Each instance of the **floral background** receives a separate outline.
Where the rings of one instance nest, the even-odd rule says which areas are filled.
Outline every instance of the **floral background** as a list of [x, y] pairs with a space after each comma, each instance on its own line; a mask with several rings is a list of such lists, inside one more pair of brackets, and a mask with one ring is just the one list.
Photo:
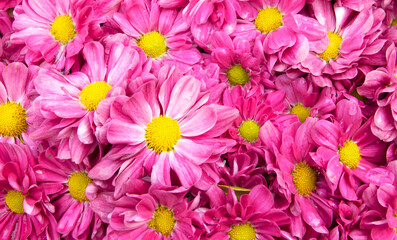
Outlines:
[[290, 239], [397, 240], [397, 1], [383, 0], [146, 0], [0, 0], [0, 239], [174, 239], [253, 240]]

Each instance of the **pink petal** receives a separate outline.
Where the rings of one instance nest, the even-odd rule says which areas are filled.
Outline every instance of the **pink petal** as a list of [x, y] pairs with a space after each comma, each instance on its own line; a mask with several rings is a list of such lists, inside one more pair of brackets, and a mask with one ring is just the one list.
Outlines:
[[59, 233], [66, 234], [70, 232], [71, 232], [76, 225], [78, 220], [81, 216], [83, 209], [83, 204], [78, 201], [72, 201], [72, 205], [68, 208], [61, 218], [58, 223], [57, 229]]
[[201, 168], [192, 162], [184, 158], [180, 157], [177, 155], [173, 156], [170, 156], [170, 166], [176, 173], [183, 187], [189, 188], [195, 184], [200, 178], [202, 174], [202, 172]]
[[146, 129], [146, 125], [152, 121], [152, 111], [142, 92], [139, 92], [135, 94], [124, 104], [123, 108], [123, 112], [128, 116], [136, 123], [142, 127]]
[[105, 77], [106, 71], [106, 66], [104, 60], [104, 50], [103, 45], [98, 42], [90, 42], [85, 45], [85, 46], [83, 50], [83, 54], [86, 61], [88, 73], [88, 75], [92, 77], [90, 82], [94, 82], [103, 81]]
[[192, 114], [187, 117], [187, 118], [180, 121], [181, 135], [189, 137], [193, 136], [197, 136], [202, 134], [213, 128], [217, 120], [217, 115], [215, 111], [215, 110], [210, 107], [206, 106], [204, 106]]
[[181, 155], [190, 161], [194, 162], [195, 164], [199, 165], [206, 161], [212, 154], [214, 147], [213, 145], [207, 145], [196, 143], [194, 141], [187, 139], [180, 139], [177, 144], [174, 147], [176, 153]]
[[109, 124], [108, 126], [108, 130], [107, 137], [109, 142], [113, 144], [130, 144], [135, 145], [141, 143], [146, 140], [144, 138], [145, 132], [143, 128], [137, 125], [130, 123], [125, 122], [117, 119], [113, 119]]
[[14, 62], [5, 68], [2, 74], [6, 89], [7, 89], [8, 97], [12, 102], [20, 102], [25, 93], [26, 82], [27, 80], [28, 74], [28, 70], [26, 66], [22, 63], [16, 62]]
[[159, 182], [163, 185], [167, 186], [171, 186], [170, 167], [170, 158], [174, 157], [165, 152], [162, 152], [158, 158], [156, 163], [154, 164], [153, 169], [151, 176], [152, 183]]
[[256, 209], [257, 209], [262, 212], [266, 212], [272, 208], [274, 204], [274, 199], [271, 192], [263, 185], [257, 185], [250, 191], [249, 196], [251, 200], [252, 205], [256, 207]]

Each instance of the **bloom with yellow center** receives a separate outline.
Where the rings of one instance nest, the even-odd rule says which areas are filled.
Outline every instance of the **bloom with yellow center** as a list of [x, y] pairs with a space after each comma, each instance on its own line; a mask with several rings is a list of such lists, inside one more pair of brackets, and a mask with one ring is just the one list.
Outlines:
[[308, 108], [305, 107], [301, 104], [297, 104], [291, 108], [290, 113], [290, 114], [294, 114], [298, 116], [300, 122], [305, 122], [306, 118], [310, 116], [310, 110], [309, 106]]
[[51, 33], [55, 39], [63, 44], [67, 44], [68, 42], [72, 40], [77, 33], [75, 30], [75, 26], [72, 19], [70, 15], [61, 15], [56, 17], [54, 21], [52, 22], [50, 30]]
[[241, 224], [231, 226], [231, 230], [228, 233], [229, 237], [230, 235], [230, 240], [255, 240], [256, 238], [256, 234], [255, 229], [252, 225], [248, 223], [243, 224], [239, 223]]
[[233, 86], [239, 85], [243, 86], [249, 81], [249, 77], [248, 72], [239, 64], [237, 64], [233, 66], [228, 70], [227, 71], [227, 77], [230, 85]]
[[72, 197], [77, 200], [81, 202], [84, 202], [89, 200], [85, 197], [85, 192], [88, 185], [94, 181], [92, 179], [88, 177], [86, 172], [73, 172], [69, 179], [67, 183], [69, 188], [69, 192]]
[[19, 214], [24, 214], [25, 212], [23, 208], [23, 202], [26, 195], [24, 195], [20, 192], [16, 190], [11, 190], [9, 191], [8, 191], [5, 197], [5, 202], [9, 209], [13, 212]]
[[155, 211], [153, 215], [153, 219], [149, 222], [148, 226], [153, 229], [167, 237], [171, 234], [175, 226], [176, 222], [173, 211], [169, 209], [165, 206], [159, 205], [157, 209]]
[[162, 56], [167, 50], [166, 42], [165, 41], [165, 37], [160, 34], [159, 32], [155, 31], [150, 33], [142, 35], [137, 42], [137, 44], [145, 53], [148, 57], [156, 58]]
[[254, 23], [257, 29], [263, 33], [268, 33], [279, 28], [279, 27], [283, 25], [282, 18], [283, 20], [283, 16], [277, 8], [266, 8], [259, 11]]
[[255, 121], [249, 120], [247, 120], [243, 122], [238, 129], [240, 136], [244, 138], [245, 140], [249, 142], [253, 142], [257, 140], [259, 135], [260, 127]]
[[26, 121], [27, 116], [26, 111], [19, 103], [11, 102], [7, 102], [0, 105], [0, 136], [7, 137], [20, 137], [27, 129], [28, 125]]
[[177, 121], [169, 117], [161, 115], [158, 117], [154, 118], [151, 122], [147, 124], [145, 131], [145, 137], [147, 144], [147, 148], [152, 149], [157, 153], [166, 152], [172, 151], [180, 138], [181, 138], [180, 127]]
[[90, 111], [96, 110], [97, 106], [101, 100], [105, 99], [108, 93], [112, 88], [109, 84], [103, 81], [98, 81], [100, 82], [94, 82], [85, 86], [83, 90], [79, 93], [80, 101], [84, 106], [84, 107]]
[[340, 162], [341, 162], [345, 165], [351, 169], [353, 169], [357, 168], [361, 158], [360, 150], [358, 146], [355, 142], [351, 140], [346, 140], [343, 146], [344, 147], [339, 146]]
[[309, 165], [309, 164], [304, 162], [300, 162], [300, 163], [295, 164], [295, 168], [292, 172], [293, 180], [293, 182], [298, 191], [299, 195], [306, 196], [313, 192], [316, 189], [317, 179], [318, 174], [316, 170]]
[[322, 53], [318, 54], [319, 56], [319, 57], [328, 62], [332, 59], [335, 59], [339, 54], [339, 50], [343, 39], [342, 38], [339, 34], [340, 33], [329, 32], [327, 33], [329, 40], [329, 42], [327, 48]]

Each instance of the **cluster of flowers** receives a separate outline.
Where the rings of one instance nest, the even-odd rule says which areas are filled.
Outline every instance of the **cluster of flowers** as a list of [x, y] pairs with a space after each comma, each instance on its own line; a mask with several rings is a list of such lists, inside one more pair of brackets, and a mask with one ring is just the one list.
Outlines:
[[185, 239], [242, 240], [299, 239], [397, 239], [397, 1], [381, 0], [152, 0], [0, 0], [0, 239]]

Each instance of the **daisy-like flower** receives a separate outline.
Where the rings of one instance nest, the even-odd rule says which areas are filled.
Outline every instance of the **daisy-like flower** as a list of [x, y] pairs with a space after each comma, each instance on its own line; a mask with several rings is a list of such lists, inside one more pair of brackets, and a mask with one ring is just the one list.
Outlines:
[[[328, 197], [331, 191], [327, 184], [326, 180], [321, 173], [321, 169], [312, 159], [309, 153], [314, 150], [315, 146], [311, 144], [310, 133], [312, 127], [316, 120], [309, 117], [304, 123], [296, 122], [289, 126], [281, 133], [276, 130], [278, 134], [273, 134], [273, 137], [278, 138], [276, 141], [280, 143], [279, 147], [275, 149], [276, 160], [276, 164], [268, 166], [268, 171], [276, 173], [278, 177], [274, 180], [276, 181], [271, 185], [276, 192], [287, 200], [291, 204], [288, 210], [293, 220], [290, 229], [292, 235], [302, 238], [307, 230], [305, 223], [316, 232], [322, 234], [327, 234], [333, 218], [333, 209], [337, 205], [328, 199]], [[261, 131], [260, 138], [267, 139], [272, 136], [266, 136], [272, 131]]]
[[113, 198], [112, 193], [105, 192], [98, 195], [96, 199], [92, 201], [93, 209], [104, 217], [104, 221], [108, 221], [109, 225], [106, 238], [110, 240], [135, 238], [140, 239], [167, 240], [174, 239], [178, 240], [189, 239], [196, 239], [194, 236], [196, 229], [192, 223], [194, 219], [198, 219], [198, 214], [193, 210], [198, 207], [199, 197], [189, 202], [188, 202], [183, 193], [171, 193], [173, 189], [162, 189], [153, 184], [149, 189], [149, 184], [139, 181], [129, 182], [128, 192], [123, 196], [117, 200]]
[[34, 168], [39, 186], [45, 189], [45, 191], [52, 200], [55, 210], [54, 215], [57, 220], [57, 231], [62, 234], [62, 237], [66, 239], [97, 239], [103, 237], [105, 230], [99, 216], [94, 213], [90, 207], [90, 202], [86, 195], [87, 188], [91, 188], [91, 193], [96, 187], [88, 185], [94, 185], [93, 180], [88, 177], [87, 173], [91, 168], [83, 163], [79, 164], [75, 164], [70, 159], [62, 160], [56, 158], [57, 152], [57, 147], [53, 146], [42, 152], [38, 159], [38, 163]]
[[45, 189], [38, 187], [35, 174], [32, 167], [37, 163], [28, 147], [5, 143], [0, 143], [0, 174], [0, 186], [1, 184], [0, 197], [1, 201], [0, 208], [0, 239], [41, 239], [45, 238], [52, 239], [61, 239], [56, 230], [56, 220], [52, 214], [55, 210], [49, 198], [46, 194]]
[[[379, 8], [378, 9], [366, 8], [357, 14], [349, 9], [342, 7], [333, 6], [330, 1], [315, 0], [311, 4], [314, 16], [322, 26], [326, 28], [327, 34], [319, 44], [313, 45], [305, 60], [301, 62], [299, 68], [301, 71], [310, 73], [315, 83], [321, 87], [328, 86], [332, 86], [332, 80], [349, 80], [355, 78], [358, 73], [358, 67], [362, 65], [378, 65], [383, 63], [382, 56], [379, 56], [386, 40], [378, 37], [381, 32], [381, 27], [385, 14], [383, 10]], [[346, 20], [352, 18], [349, 22]]]
[[286, 94], [286, 99], [288, 103], [291, 107], [288, 113], [297, 115], [302, 123], [310, 116], [313, 117], [325, 117], [335, 109], [335, 98], [331, 94], [331, 88], [325, 88], [321, 89], [316, 85], [314, 83], [303, 78], [291, 79], [285, 74], [277, 77], [275, 82], [277, 89], [283, 90]]
[[217, 32], [213, 34], [211, 42], [213, 49], [211, 53], [212, 58], [212, 62], [218, 64], [220, 68], [220, 80], [228, 84], [231, 88], [237, 85], [244, 86], [245, 89], [249, 90], [254, 87], [260, 85], [261, 81], [261, 71], [258, 60], [252, 55], [252, 47], [250, 46], [250, 42], [243, 38], [237, 37], [233, 39], [223, 32]]
[[67, 1], [59, 0], [52, 1], [42, 0], [28, 0], [15, 7], [14, 14], [15, 20], [13, 23], [14, 32], [11, 37], [12, 43], [25, 44], [29, 50], [25, 59], [29, 63], [40, 63], [43, 59], [50, 64], [55, 64], [57, 69], [69, 71], [69, 70], [75, 62], [75, 57], [82, 49], [85, 43], [90, 40], [89, 31], [89, 25], [92, 19], [93, 11], [89, 0], [75, 1], [65, 0]]
[[112, 106], [100, 105], [99, 111], [104, 111], [103, 115], [107, 115], [110, 119], [105, 119], [106, 123], [96, 132], [100, 135], [106, 136], [107, 141], [113, 145], [113, 149], [120, 149], [124, 154], [118, 157], [108, 153], [89, 173], [90, 177], [104, 180], [110, 178], [119, 170], [114, 182], [117, 196], [120, 189], [125, 181], [132, 176], [143, 171], [150, 175], [153, 183], [158, 182], [164, 185], [179, 184], [171, 182], [171, 171], [175, 173], [180, 184], [185, 187], [189, 188], [197, 182], [202, 174], [200, 165], [207, 162], [219, 161], [222, 154], [236, 143], [232, 140], [218, 137], [228, 129], [237, 116], [237, 110], [233, 108], [215, 104], [205, 105], [208, 100], [209, 94], [200, 90], [201, 82], [190, 75], [181, 76], [174, 67], [165, 66], [160, 69], [158, 81], [151, 81], [142, 85], [132, 97], [119, 97], [114, 101]]
[[244, 194], [238, 199], [234, 190], [230, 187], [226, 195], [219, 187], [215, 186], [206, 192], [211, 201], [211, 208], [205, 212], [203, 217], [204, 223], [208, 228], [208, 239], [225, 239], [238, 240], [247, 239], [251, 240], [258, 239], [273, 239], [273, 237], [281, 237], [282, 234], [279, 226], [288, 224], [290, 220], [287, 215], [280, 210], [274, 208], [274, 200], [271, 192], [263, 185], [256, 185], [248, 194]]
[[316, 122], [311, 131], [311, 137], [318, 147], [317, 151], [312, 156], [316, 163], [321, 167], [325, 169], [325, 176], [327, 181], [333, 192], [338, 189], [339, 194], [346, 199], [351, 200], [357, 200], [356, 190], [361, 181], [365, 183], [371, 182], [371, 175], [374, 169], [385, 163], [386, 145], [371, 133], [370, 128], [370, 120], [361, 125], [363, 120], [361, 110], [357, 104], [344, 99], [337, 103], [335, 113], [335, 121], [331, 122], [327, 120], [320, 120]]
[[60, 152], [65, 152], [62, 154], [57, 153], [59, 158], [66, 159], [73, 159], [76, 163], [80, 163], [96, 146], [94, 117], [98, 104], [103, 100], [110, 97], [125, 94], [125, 89], [128, 83], [129, 77], [134, 78], [140, 75], [142, 71], [142, 64], [146, 61], [146, 57], [140, 54], [131, 47], [126, 47], [120, 43], [111, 44], [106, 50], [107, 55], [103, 46], [97, 42], [91, 42], [86, 44], [83, 51], [83, 55], [86, 61], [81, 72], [75, 72], [69, 75], [65, 75], [53, 70], [42, 70], [34, 81], [39, 96], [36, 100], [37, 108], [35, 113], [43, 118], [42, 122], [39, 127], [35, 130], [31, 137], [36, 140], [41, 139], [47, 139], [53, 142], [60, 140]]
[[114, 20], [125, 34], [132, 38], [135, 44], [139, 46], [145, 52], [147, 56], [152, 58], [157, 66], [161, 63], [168, 63], [173, 64], [184, 70], [189, 70], [191, 66], [199, 62], [201, 58], [199, 51], [193, 47], [190, 32], [188, 31], [189, 26], [182, 17], [182, 12], [172, 9], [164, 9], [160, 7], [156, 1], [141, 0], [135, 1], [124, 1], [119, 12], [114, 14]]
[[29, 112], [34, 95], [31, 92], [33, 85], [32, 79], [37, 72], [37, 69], [33, 67], [28, 68], [22, 63], [15, 62], [5, 67], [0, 62], [0, 141], [2, 142], [17, 143], [24, 142], [32, 146], [34, 145], [28, 134], [32, 131], [27, 120], [32, 114]]

